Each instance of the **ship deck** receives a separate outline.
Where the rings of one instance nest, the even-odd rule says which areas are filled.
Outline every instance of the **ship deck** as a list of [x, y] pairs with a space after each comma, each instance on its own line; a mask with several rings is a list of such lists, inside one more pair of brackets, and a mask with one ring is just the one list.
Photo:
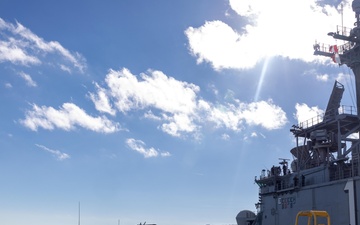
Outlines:
[[300, 137], [309, 138], [312, 131], [325, 129], [326, 131], [336, 133], [340, 130], [341, 135], [352, 134], [359, 126], [359, 118], [355, 111], [350, 111], [350, 113], [343, 113], [338, 115], [334, 118], [328, 119], [322, 116], [318, 116], [306, 121], [301, 123], [297, 126], [294, 125], [291, 131], [296, 137]]

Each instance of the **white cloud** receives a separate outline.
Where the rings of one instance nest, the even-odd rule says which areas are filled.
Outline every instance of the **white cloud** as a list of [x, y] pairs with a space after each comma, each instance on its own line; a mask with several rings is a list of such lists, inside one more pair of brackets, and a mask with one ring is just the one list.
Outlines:
[[[214, 122], [216, 125], [216, 127], [225, 127], [232, 130], [237, 131], [241, 130], [243, 121], [241, 115], [241, 113], [236, 106], [230, 104], [228, 105], [219, 105], [213, 106], [209, 103], [205, 103], [206, 108], [202, 108], [205, 110], [206, 119], [211, 122]], [[200, 105], [203, 106], [205, 102], [201, 102]]]
[[180, 136], [182, 132], [191, 133], [196, 131], [197, 127], [194, 122], [193, 119], [192, 115], [181, 113], [179, 114], [175, 114], [170, 117], [165, 117], [171, 122], [167, 123], [164, 123], [161, 127], [162, 130], [167, 133], [174, 136]]
[[[109, 90], [98, 88], [98, 95], [107, 93], [109, 98], [114, 101], [114, 105], [120, 112], [125, 113], [131, 110], [140, 110], [149, 108], [153, 108], [162, 111], [159, 115], [150, 112], [144, 116], [153, 119], [157, 119], [161, 118], [164, 122], [161, 126], [162, 130], [174, 136], [179, 136], [184, 132], [195, 132], [197, 127], [192, 120], [196, 110], [196, 94], [199, 90], [198, 86], [186, 82], [182, 82], [167, 76], [160, 71], [155, 71], [149, 70], [148, 74], [142, 73], [140, 76], [140, 80], [128, 70], [125, 68], [119, 71], [110, 70], [105, 80]], [[96, 103], [95, 99], [91, 99]]]
[[357, 139], [359, 139], [359, 133], [353, 133], [349, 135], [348, 138]]
[[61, 161], [67, 159], [71, 158], [70, 157], [68, 154], [64, 153], [60, 152], [62, 151], [50, 149], [42, 145], [36, 144], [34, 144], [38, 147], [48, 152], [49, 152], [59, 160]]
[[225, 133], [221, 135], [221, 139], [224, 140], [229, 140], [230, 139], [230, 135], [229, 135]]
[[[151, 147], [152, 148], [146, 148], [144, 142], [140, 140], [136, 140], [131, 138], [126, 140], [126, 144], [133, 150], [136, 151], [141, 154], [146, 158], [155, 157], [159, 156], [159, 151]], [[165, 157], [167, 157], [171, 155], [169, 152], [162, 152], [161, 154], [160, 152], [160, 156]]]
[[106, 82], [110, 90], [111, 94], [115, 99], [115, 104], [119, 111], [124, 112], [133, 109], [140, 109], [152, 106], [161, 109], [166, 112], [173, 113], [189, 113], [193, 112], [196, 106], [194, 99], [196, 98], [196, 94], [199, 90], [198, 86], [184, 82], [179, 81], [167, 76], [160, 71], [154, 71], [150, 70], [148, 74], [143, 73], [140, 80], [126, 69], [122, 69], [121, 71], [110, 70], [106, 78]]
[[72, 103], [64, 103], [61, 108], [57, 110], [51, 107], [44, 106], [40, 107], [34, 104], [33, 109], [26, 112], [26, 116], [24, 120], [19, 120], [23, 125], [29, 128], [34, 131], [37, 131], [39, 127], [49, 130], [56, 128], [62, 129], [67, 131], [75, 129], [75, 127], [79, 126], [92, 131], [106, 133], [111, 133], [115, 132], [119, 130], [119, 124], [113, 122], [109, 120], [105, 117], [93, 117], [89, 115], [82, 109]]
[[8, 61], [15, 64], [28, 65], [33, 65], [42, 64], [41, 59], [47, 60], [47, 54], [51, 54], [61, 57], [56, 57], [56, 63], [62, 61], [64, 62], [59, 64], [60, 69], [71, 72], [70, 67], [76, 68], [79, 72], [83, 73], [86, 67], [85, 59], [77, 52], [73, 53], [63, 47], [59, 42], [53, 41], [48, 42], [39, 37], [21, 24], [17, 22], [14, 24], [6, 22], [0, 18], [0, 31], [2, 34], [0, 37], [0, 62]]
[[324, 111], [320, 109], [316, 106], [314, 107], [309, 107], [309, 106], [305, 104], [301, 104], [297, 103], [295, 106], [296, 112], [294, 115], [294, 118], [297, 119], [298, 123], [301, 127], [307, 127], [318, 123], [321, 122], [323, 117]]
[[264, 134], [260, 133], [259, 133], [261, 137], [265, 139], [266, 137]]
[[105, 89], [101, 88], [96, 82], [95, 84], [97, 91], [97, 93], [96, 94], [92, 93], [90, 93], [90, 99], [94, 102], [95, 106], [98, 111], [107, 113], [115, 117], [116, 111], [113, 109]]
[[321, 74], [323, 75], [318, 74], [317, 76], [316, 74], [316, 78], [317, 80], [325, 82], [329, 80], [329, 75], [327, 74]]
[[213, 92], [215, 96], [218, 96], [219, 92], [215, 86], [214, 84], [210, 84], [212, 85], [208, 85], [208, 87], [211, 91], [212, 89], [212, 93]]
[[[328, 59], [313, 56], [313, 49], [312, 47], [316, 40], [328, 44], [334, 44], [335, 40], [325, 34], [331, 31], [336, 31], [336, 25], [340, 25], [341, 21], [340, 11], [335, 7], [328, 5], [320, 5], [317, 0], [276, 0], [272, 1], [256, 0], [248, 0], [244, 1], [230, 0], [229, 2], [232, 9], [240, 15], [247, 18], [249, 22], [242, 25], [241, 32], [236, 31], [227, 24], [221, 21], [208, 21], [202, 26], [197, 28], [189, 27], [185, 32], [189, 42], [189, 49], [192, 54], [197, 57], [197, 63], [208, 62], [217, 70], [228, 68], [241, 69], [251, 68], [260, 60], [268, 56], [280, 56], [292, 59], [299, 59], [308, 62], [315, 60], [324, 61]], [[344, 25], [352, 26], [354, 19], [354, 14], [352, 11], [348, 0], [344, 2]]]
[[[89, 93], [90, 98], [94, 103], [97, 110], [102, 113], [108, 113], [115, 116], [117, 110], [124, 114], [134, 111], [145, 110], [144, 118], [160, 122], [158, 128], [170, 135], [178, 137], [192, 135], [195, 139], [201, 137], [201, 126], [209, 124], [217, 128], [223, 128], [237, 132], [241, 130], [246, 126], [260, 126], [268, 130], [280, 128], [286, 124], [287, 120], [285, 112], [271, 100], [248, 103], [244, 103], [237, 99], [228, 91], [224, 103], [213, 104], [200, 98], [197, 94], [200, 90], [198, 86], [169, 77], [159, 71], [148, 71], [149, 74], [141, 74], [141, 80], [125, 68], [119, 71], [110, 70], [106, 77], [105, 81], [108, 87], [104, 88], [95, 83], [96, 93]], [[104, 116], [93, 117], [89, 115], [82, 109], [72, 103], [65, 103], [57, 110], [52, 107], [33, 105], [31, 110], [26, 111], [25, 119], [19, 121], [25, 126], [34, 131], [40, 128], [51, 130], [56, 128], [68, 131], [80, 127], [97, 132], [112, 133], [119, 130], [119, 124], [108, 119]]]
[[25, 50], [21, 49], [21, 46], [17, 43], [16, 43], [14, 39], [9, 39], [7, 42], [0, 40], [0, 62], [7, 61], [9, 61], [15, 64], [21, 64], [25, 65], [34, 64], [40, 64], [40, 60], [37, 57], [29, 55]]
[[337, 81], [343, 84], [345, 84], [352, 81], [349, 81], [354, 79], [354, 76], [350, 74], [346, 73], [348, 74], [343, 73], [339, 73], [337, 77], [336, 78]]
[[12, 88], [12, 87], [11, 83], [6, 83], [5, 86], [7, 88]]
[[159, 154], [163, 157], [170, 157], [171, 156], [170, 152], [162, 152]]
[[71, 69], [69, 67], [62, 64], [60, 64], [60, 69], [69, 73], [71, 73]]
[[251, 125], [261, 126], [269, 130], [276, 129], [280, 128], [286, 124], [287, 122], [286, 114], [280, 107], [273, 104], [272, 99], [267, 101], [252, 102], [248, 104], [239, 102], [237, 105], [233, 104], [221, 105], [212, 106], [212, 105], [203, 101], [200, 102], [200, 108], [206, 110], [207, 120], [214, 122], [219, 128], [223, 126], [229, 129], [236, 131], [240, 131], [244, 127], [244, 123]]
[[273, 129], [277, 129], [285, 125], [287, 122], [286, 114], [285, 113], [280, 107], [273, 104], [272, 100], [267, 100], [269, 101], [264, 101], [254, 102], [247, 105], [245, 110], [243, 112], [243, 116], [248, 124], [253, 125], [260, 125], [267, 129], [271, 130]]
[[261, 133], [253, 132], [249, 133], [251, 134], [246, 133], [245, 135], [244, 133], [243, 140], [246, 141], [250, 141], [252, 139], [256, 138], [260, 138], [260, 137], [264, 139], [267, 137]]
[[[219, 103], [215, 105], [202, 99], [197, 95], [200, 90], [198, 86], [177, 80], [164, 74], [160, 71], [148, 71], [148, 74], [141, 74], [140, 80], [127, 69], [125, 68], [119, 71], [110, 70], [105, 79], [107, 85], [107, 89], [99, 87], [96, 83], [97, 90], [97, 94], [92, 94], [91, 98], [100, 112], [105, 112], [109, 105], [114, 105], [118, 111], [125, 114], [131, 111], [146, 110], [144, 117], [161, 123], [159, 128], [166, 133], [178, 137], [188, 134], [197, 137], [202, 126], [207, 123], [215, 124], [216, 129], [221, 127], [235, 131], [240, 131], [245, 126], [261, 126], [268, 130], [277, 129], [285, 125], [287, 121], [286, 114], [280, 107], [273, 104], [272, 100], [249, 103], [242, 103], [231, 94], [232, 92], [228, 90], [226, 99], [232, 102], [231, 104], [226, 102], [222, 104]], [[99, 104], [99, 102], [105, 103], [107, 104]], [[103, 96], [96, 98], [94, 96]]]
[[[250, 40], [245, 39], [240, 41], [239, 38], [239, 34], [234, 31], [230, 26], [220, 21], [210, 21], [212, 22], [207, 22], [202, 27], [198, 28], [189, 27], [185, 32], [185, 33], [189, 40], [189, 46], [190, 50], [197, 58], [197, 63], [201, 63], [205, 61], [210, 62], [216, 70], [227, 68], [250, 68], [254, 66], [259, 58], [258, 56], [251, 53], [255, 50], [247, 48]], [[261, 52], [260, 50], [255, 52]]]
[[31, 87], [35, 87], [37, 86], [36, 82], [32, 80], [31, 76], [23, 72], [19, 72], [19, 75], [25, 80], [27, 85]]
[[150, 109], [148, 112], [144, 113], [144, 118], [147, 118], [148, 119], [160, 121], [162, 118], [158, 116], [156, 116]]
[[308, 75], [314, 77], [315, 77], [315, 79], [322, 82], [326, 82], [329, 81], [329, 77], [331, 77], [327, 74], [320, 74], [319, 71], [318, 71], [314, 69], [312, 69], [304, 71], [303, 75]]

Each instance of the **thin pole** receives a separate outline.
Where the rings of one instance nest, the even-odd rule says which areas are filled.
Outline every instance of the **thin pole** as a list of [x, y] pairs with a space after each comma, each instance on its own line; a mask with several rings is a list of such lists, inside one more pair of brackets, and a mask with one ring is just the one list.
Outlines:
[[342, 35], [345, 35], [344, 32], [345, 34], [344, 29], [345, 31], [343, 24], [343, 4], [341, 4], [341, 21], [342, 31]]
[[78, 204], [78, 225], [80, 225], [80, 201]]

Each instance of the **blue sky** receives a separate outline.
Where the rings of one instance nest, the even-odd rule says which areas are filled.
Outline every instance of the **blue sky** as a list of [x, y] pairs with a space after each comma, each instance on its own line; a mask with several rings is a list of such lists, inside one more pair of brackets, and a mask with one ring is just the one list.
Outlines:
[[[253, 179], [265, 168], [269, 168], [283, 158], [293, 159], [289, 151], [295, 144], [289, 129], [294, 124], [311, 118], [325, 110], [335, 79], [346, 85], [343, 104], [354, 105], [353, 78], [348, 68], [335, 65], [328, 59], [313, 56], [312, 46], [316, 40], [325, 43], [339, 44], [325, 35], [341, 23], [339, 2], [282, 0], [269, 1], [253, 0], [142, 1], [138, 0], [110, 1], [33, 1], [1, 0], [0, 5], [0, 150], [0, 224], [64, 225], [78, 223], [78, 203], [81, 202], [81, 224], [96, 225], [124, 224], [132, 225], [144, 222], [165, 225], [236, 224], [235, 217], [240, 210], [247, 209], [255, 211], [258, 189]], [[344, 26], [352, 27], [354, 14], [345, 0], [344, 5]]]

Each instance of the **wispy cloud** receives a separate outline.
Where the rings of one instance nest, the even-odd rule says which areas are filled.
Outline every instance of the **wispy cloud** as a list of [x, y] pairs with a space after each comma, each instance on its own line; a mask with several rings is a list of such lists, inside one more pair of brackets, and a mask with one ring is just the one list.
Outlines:
[[72, 69], [75, 69], [81, 73], [83, 73], [86, 68], [86, 63], [84, 58], [77, 52], [72, 53], [61, 45], [58, 41], [46, 41], [39, 37], [27, 28], [18, 22], [14, 24], [7, 22], [0, 18], [0, 62], [10, 62], [14, 64], [27, 65], [25, 66], [34, 65], [38, 65], [43, 63], [43, 61], [48, 62], [48, 55], [51, 54], [56, 60], [50, 63], [58, 64], [59, 68], [70, 73]]
[[35, 144], [35, 145], [43, 150], [48, 152], [50, 153], [59, 160], [61, 161], [67, 159], [71, 158], [70, 157], [69, 155], [58, 150], [55, 150], [51, 149], [39, 144]]
[[35, 81], [33, 81], [30, 75], [25, 73], [21, 71], [20, 73], [19, 71], [19, 75], [25, 80], [27, 85], [31, 87], [36, 87], [37, 85]]
[[229, 135], [224, 133], [224, 134], [221, 135], [221, 139], [224, 140], [229, 140], [230, 138], [230, 136]]
[[27, 111], [25, 119], [20, 120], [21, 123], [32, 130], [36, 131], [40, 128], [51, 130], [57, 128], [69, 131], [75, 129], [76, 127], [80, 127], [97, 132], [106, 133], [112, 133], [118, 131], [120, 126], [119, 124], [111, 121], [104, 116], [100, 117], [93, 117], [89, 115], [82, 109], [72, 103], [64, 103], [61, 108], [57, 110], [52, 107], [41, 106], [41, 108], [35, 104], [33, 104], [32, 110]]
[[350, 80], [354, 79], [354, 75], [353, 77], [352, 74], [348, 73], [338, 73], [337, 77], [336, 78], [337, 81], [344, 84], [349, 82]]
[[11, 83], [5, 83], [5, 87], [8, 88], [12, 88], [12, 87]]
[[161, 117], [154, 115], [154, 113], [150, 110], [144, 113], [144, 118], [150, 119], [152, 120], [161, 121], [162, 119]]
[[172, 155], [168, 152], [160, 152], [157, 150], [151, 147], [152, 148], [146, 148], [144, 142], [140, 140], [136, 140], [131, 138], [126, 140], [126, 143], [132, 150], [136, 151], [141, 154], [146, 158], [156, 157], [160, 155], [160, 156], [164, 157], [168, 157]]
[[328, 74], [324, 74], [320, 75], [320, 74], [316, 76], [316, 79], [319, 81], [325, 82], [329, 80], [329, 75]]
[[60, 65], [60, 69], [69, 73], [71, 73], [71, 69], [69, 67], [62, 64]]
[[[336, 6], [321, 4], [316, 0], [276, 0], [272, 1], [254, 0], [247, 0], [243, 1], [233, 0], [229, 0], [230, 6], [233, 10], [228, 15], [235, 12], [247, 21], [240, 29], [236, 29], [222, 21], [208, 21], [203, 25], [199, 27], [189, 27], [185, 32], [188, 39], [190, 53], [196, 57], [198, 63], [207, 62], [211, 64], [214, 69], [218, 70], [230, 68], [235, 69], [244, 69], [253, 67], [261, 60], [266, 57], [273, 56], [280, 56], [292, 59], [299, 59], [308, 62], [310, 62], [316, 59], [326, 61], [325, 57], [320, 58], [315, 58], [312, 47], [316, 40], [329, 44], [334, 43], [334, 40], [326, 35], [329, 31], [335, 31], [337, 25], [341, 24], [340, 17], [340, 6]], [[344, 6], [344, 24], [352, 25], [354, 21], [354, 13], [352, 12], [349, 0], [341, 2]], [[312, 35], [303, 35], [307, 33]]]
[[309, 75], [315, 77], [315, 79], [322, 82], [326, 82], [328, 81], [330, 76], [329, 75], [329, 74], [320, 73], [319, 71], [314, 69], [309, 69], [311, 70], [306, 70], [304, 73], [304, 75]]
[[[9, 61], [15, 64], [21, 64], [25, 65], [34, 64], [40, 64], [40, 60], [36, 57], [29, 54], [23, 49], [19, 48], [21, 47], [19, 43], [15, 40], [12, 38], [8, 38], [10, 39], [6, 41], [0, 40], [0, 62], [7, 61]], [[1, 25], [1, 21], [0, 19], [0, 23]]]
[[106, 93], [106, 91], [105, 89], [100, 87], [96, 82], [95, 84], [96, 90], [97, 90], [96, 94], [92, 93], [89, 93], [90, 99], [94, 102], [95, 106], [96, 109], [101, 112], [107, 113], [113, 116], [115, 116], [116, 112], [115, 108], [114, 110], [110, 102], [109, 97]]

